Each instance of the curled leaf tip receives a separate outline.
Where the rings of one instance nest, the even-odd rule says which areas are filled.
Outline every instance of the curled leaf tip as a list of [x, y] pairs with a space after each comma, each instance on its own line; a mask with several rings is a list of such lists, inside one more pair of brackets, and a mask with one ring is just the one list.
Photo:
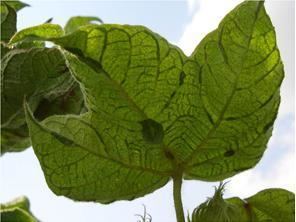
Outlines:
[[10, 40], [8, 45], [12, 45], [19, 42], [26, 41], [42, 40], [44, 41], [48, 40], [49, 41], [56, 38], [62, 37], [64, 34], [62, 27], [56, 24], [45, 23], [40, 25], [24, 29], [14, 34], [14, 35]]

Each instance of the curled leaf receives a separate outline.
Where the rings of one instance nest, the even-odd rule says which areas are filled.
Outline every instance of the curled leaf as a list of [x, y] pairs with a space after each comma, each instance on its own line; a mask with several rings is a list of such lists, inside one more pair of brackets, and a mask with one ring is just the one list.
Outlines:
[[24, 41], [42, 40], [50, 39], [52, 38], [56, 38], [60, 37], [64, 35], [64, 31], [63, 30], [60, 26], [55, 24], [46, 23], [41, 25], [40, 25], [24, 29], [18, 32], [10, 39], [9, 44], [12, 45], [18, 42]]
[[77, 16], [70, 18], [66, 25], [65, 26], [65, 33], [68, 34], [75, 31], [82, 26], [92, 24], [92, 22], [96, 22], [103, 23], [103, 22], [100, 18], [96, 17], [84, 16]]

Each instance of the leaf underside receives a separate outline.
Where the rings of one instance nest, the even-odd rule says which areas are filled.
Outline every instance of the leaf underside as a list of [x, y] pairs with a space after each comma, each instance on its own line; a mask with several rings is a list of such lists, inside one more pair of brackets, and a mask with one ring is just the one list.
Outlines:
[[[36, 120], [27, 104], [27, 119], [34, 150], [40, 162], [49, 186], [57, 195], [63, 195], [76, 200], [97, 201], [104, 203], [122, 199], [132, 199], [149, 193], [163, 186], [177, 172], [183, 172], [184, 178], [211, 181], [222, 180], [254, 166], [261, 159], [271, 134], [280, 101], [279, 88], [284, 75], [283, 68], [276, 42], [274, 29], [269, 18], [264, 9], [263, 2], [249, 1], [239, 5], [223, 19], [218, 28], [205, 37], [190, 57], [186, 57], [181, 50], [170, 44], [163, 38], [144, 27], [123, 25], [92, 25], [84, 26], [66, 36], [49, 39], [61, 46], [68, 67], [83, 92], [87, 112], [80, 115], [62, 115], [52, 116], [40, 122]], [[32, 35], [46, 39], [46, 33], [41, 33], [42, 26], [22, 31], [11, 39], [11, 43], [21, 41]]]
[[[58, 98], [69, 90], [74, 83], [73, 79], [69, 73], [62, 55], [61, 55], [60, 51], [54, 48], [35, 48], [23, 49], [14, 49], [9, 51], [5, 56], [1, 58], [1, 128], [2, 132], [1, 137], [1, 153], [16, 151], [21, 151], [30, 146], [30, 141], [24, 115], [23, 104], [24, 97], [25, 95], [33, 110], [42, 108], [39, 103], [45, 98], [52, 99]], [[50, 115], [50, 111], [47, 110], [48, 116]]]

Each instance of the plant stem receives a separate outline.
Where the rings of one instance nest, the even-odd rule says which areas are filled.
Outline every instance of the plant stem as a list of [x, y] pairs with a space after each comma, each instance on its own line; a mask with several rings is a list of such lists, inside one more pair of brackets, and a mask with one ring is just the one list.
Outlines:
[[183, 208], [181, 193], [182, 181], [182, 176], [177, 176], [173, 177], [173, 193], [175, 209], [176, 214], [177, 222], [185, 222], [185, 220]]

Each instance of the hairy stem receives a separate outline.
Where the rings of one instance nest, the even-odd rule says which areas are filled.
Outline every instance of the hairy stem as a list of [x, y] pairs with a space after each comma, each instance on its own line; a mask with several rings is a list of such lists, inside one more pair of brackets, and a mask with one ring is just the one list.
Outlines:
[[185, 222], [185, 220], [183, 208], [181, 193], [182, 181], [182, 176], [177, 176], [173, 178], [173, 193], [175, 209], [176, 214], [177, 222]]

